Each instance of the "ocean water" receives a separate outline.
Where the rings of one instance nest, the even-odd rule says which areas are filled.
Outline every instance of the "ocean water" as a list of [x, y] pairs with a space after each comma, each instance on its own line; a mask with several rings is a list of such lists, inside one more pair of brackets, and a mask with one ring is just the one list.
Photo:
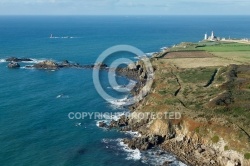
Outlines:
[[[70, 112], [126, 112], [126, 109], [107, 102], [96, 92], [92, 77], [92, 69], [63, 69], [55, 71], [48, 71], [29, 69], [8, 69], [4, 59], [11, 56], [32, 58], [38, 61], [48, 59], [58, 61], [67, 60], [83, 64], [93, 64], [101, 53], [108, 48], [115, 45], [126, 44], [134, 46], [146, 53], [159, 51], [163, 47], [168, 47], [183, 41], [196, 42], [202, 40], [205, 33], [213, 30], [217, 36], [225, 37], [250, 38], [250, 16], [130, 16], [4, 16], [0, 16], [0, 23], [0, 140], [0, 165], [6, 166], [17, 165], [32, 165], [81, 166], [96, 166], [107, 165], [111, 166], [144, 165], [156, 165], [167, 159], [176, 161], [172, 165], [183, 165], [171, 154], [167, 154], [161, 157], [152, 157], [154, 152], [143, 152], [129, 150], [121, 141], [122, 138], [131, 136], [131, 134], [105, 130], [97, 127], [97, 120], [88, 118], [71, 120], [67, 117]], [[115, 97], [122, 98], [129, 94], [118, 93], [109, 88], [106, 71], [102, 71], [101, 79], [103, 88]], [[125, 57], [135, 61], [135, 55], [125, 53], [119, 53], [107, 61], [108, 66], [115, 58]], [[127, 78], [116, 77], [121, 84], [128, 84]], [[57, 38], [49, 39], [51, 34]], [[22, 66], [27, 65], [21, 62]], [[68, 36], [70, 38], [62, 38]]]

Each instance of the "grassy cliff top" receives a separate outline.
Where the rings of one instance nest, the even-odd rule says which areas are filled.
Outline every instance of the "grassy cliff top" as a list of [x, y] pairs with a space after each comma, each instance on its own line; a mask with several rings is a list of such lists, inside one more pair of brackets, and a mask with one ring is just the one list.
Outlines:
[[155, 112], [176, 111], [183, 113], [186, 120], [202, 119], [206, 121], [192, 125], [190, 129], [195, 133], [199, 133], [201, 136], [208, 137], [221, 137], [229, 143], [227, 148], [246, 152], [250, 151], [250, 127], [250, 45], [235, 43], [213, 43], [207, 42], [205, 43], [183, 43], [159, 53], [152, 59], [152, 63], [155, 69], [155, 80], [150, 94], [144, 100], [138, 110], [143, 111]]

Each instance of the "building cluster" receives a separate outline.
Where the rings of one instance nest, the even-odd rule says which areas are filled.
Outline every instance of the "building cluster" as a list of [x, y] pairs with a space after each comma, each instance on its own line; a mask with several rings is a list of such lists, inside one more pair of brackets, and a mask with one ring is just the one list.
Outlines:
[[207, 32], [204, 36], [204, 40], [207, 41], [232, 41], [233, 40], [238, 41], [249, 42], [250, 40], [246, 38], [240, 39], [232, 39], [229, 37], [228, 39], [224, 38], [222, 38], [215, 36], [213, 31], [212, 31], [210, 36], [208, 36]]
[[211, 36], [208, 36], [207, 32], [204, 37], [204, 40], [215, 41], [217, 41], [221, 39], [213, 34], [215, 33], [212, 31], [211, 34]]

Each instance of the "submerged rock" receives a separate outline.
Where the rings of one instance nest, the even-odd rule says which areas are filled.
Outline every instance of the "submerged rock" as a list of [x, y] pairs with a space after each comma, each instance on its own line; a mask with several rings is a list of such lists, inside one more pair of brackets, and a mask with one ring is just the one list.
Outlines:
[[93, 65], [93, 68], [104, 68], [108, 67], [106, 64], [102, 63], [97, 63]]
[[19, 64], [15, 62], [12, 62], [8, 64], [8, 68], [20, 68], [20, 65]]
[[106, 123], [102, 121], [103, 122], [99, 122], [99, 127], [103, 127], [101, 128], [107, 127], [107, 124]]
[[27, 58], [23, 58], [9, 57], [11, 58], [7, 58], [6, 61], [9, 62], [19, 62], [30, 61], [34, 61], [31, 59]]

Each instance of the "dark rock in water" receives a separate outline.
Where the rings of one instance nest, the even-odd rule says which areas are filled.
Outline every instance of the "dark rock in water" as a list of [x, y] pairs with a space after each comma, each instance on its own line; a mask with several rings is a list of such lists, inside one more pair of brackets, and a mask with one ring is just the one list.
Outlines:
[[66, 67], [74, 67], [75, 66], [76, 67], [80, 65], [78, 64], [71, 64], [68, 60], [64, 60], [61, 64], [57, 65], [61, 68]]
[[163, 166], [170, 166], [168, 165], [173, 163], [173, 161], [165, 161], [163, 164]]
[[117, 123], [118, 127], [123, 127], [128, 125], [128, 123], [129, 119], [124, 115], [122, 115], [118, 121], [118, 125]]
[[8, 68], [20, 68], [20, 65], [19, 64], [15, 62], [12, 62], [8, 64]]
[[97, 67], [101, 68], [105, 68], [108, 67], [106, 64], [102, 63], [98, 63], [94, 65], [93, 64], [93, 68], [99, 68]]
[[166, 153], [162, 151], [160, 151], [155, 154], [158, 156], [160, 156]]
[[69, 64], [69, 61], [67, 60], [65, 60], [61, 63], [64, 64]]
[[23, 58], [9, 57], [11, 58], [7, 58], [6, 61], [9, 62], [17, 62], [30, 61], [34, 61], [31, 59], [27, 58]]
[[[146, 136], [138, 137], [130, 139], [124, 139], [123, 142], [128, 145], [128, 147], [132, 149], [136, 149], [136, 148], [143, 151], [147, 150], [155, 146], [160, 144], [161, 143], [161, 139], [163, 139], [159, 136], [155, 135], [149, 135], [151, 136]], [[162, 153], [160, 154], [158, 155], [160, 155], [164, 154]]]
[[107, 124], [104, 122], [99, 122], [99, 127], [103, 127], [101, 128], [107, 127]]
[[47, 60], [42, 62], [41, 62], [33, 65], [34, 68], [41, 69], [58, 69], [59, 68], [58, 64], [52, 61]]
[[31, 69], [32, 67], [33, 69], [33, 65], [26, 65], [25, 68]]

